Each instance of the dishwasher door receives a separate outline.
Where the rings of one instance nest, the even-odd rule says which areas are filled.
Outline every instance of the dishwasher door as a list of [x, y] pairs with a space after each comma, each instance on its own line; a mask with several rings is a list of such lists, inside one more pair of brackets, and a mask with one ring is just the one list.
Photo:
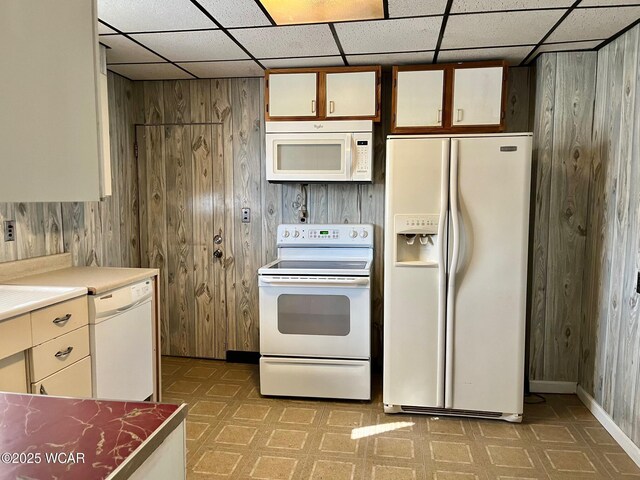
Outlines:
[[109, 298], [112, 309], [106, 314], [98, 312], [91, 320], [90, 333], [92, 348], [92, 365], [93, 393], [96, 398], [119, 400], [143, 401], [153, 394], [153, 339], [151, 294], [141, 294], [138, 298], [127, 295], [128, 304], [113, 305], [113, 300], [122, 297], [116, 292]]

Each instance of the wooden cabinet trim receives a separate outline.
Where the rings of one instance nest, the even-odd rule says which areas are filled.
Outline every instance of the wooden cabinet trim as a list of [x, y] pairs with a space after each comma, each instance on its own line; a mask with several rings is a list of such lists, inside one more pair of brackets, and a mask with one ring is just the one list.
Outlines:
[[[483, 61], [475, 62], [426, 65], [415, 65], [393, 66], [392, 96], [392, 113], [391, 132], [405, 134], [436, 133], [440, 134], [477, 133], [492, 133], [503, 132], [505, 128], [505, 118], [507, 98], [506, 92], [508, 75], [508, 66], [506, 61]], [[502, 85], [501, 116], [500, 124], [464, 126], [453, 126], [453, 117], [454, 73], [456, 69], [481, 68], [490, 68], [493, 67], [503, 67]], [[417, 126], [407, 127], [400, 127], [396, 126], [397, 112], [397, 76], [400, 71], [426, 71], [428, 70], [444, 70], [443, 115], [443, 125], [439, 127], [421, 127]]]
[[[309, 68], [296, 68], [266, 69], [265, 74], [265, 121], [294, 121], [325, 120], [329, 121], [338, 120], [371, 120], [374, 122], [379, 122], [381, 118], [381, 66], [376, 66], [329, 67]], [[375, 108], [376, 114], [373, 116], [354, 116], [326, 117], [326, 75], [333, 73], [355, 73], [357, 72], [375, 72], [376, 76]], [[295, 74], [298, 73], [316, 73], [316, 116], [301, 117], [293, 116], [287, 117], [281, 116], [275, 117], [271, 117], [269, 111], [269, 78], [271, 74]]]

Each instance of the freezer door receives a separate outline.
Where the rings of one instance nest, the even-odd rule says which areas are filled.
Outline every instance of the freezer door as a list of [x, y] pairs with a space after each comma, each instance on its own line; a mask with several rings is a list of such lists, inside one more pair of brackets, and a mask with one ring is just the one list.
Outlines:
[[[446, 277], [446, 232], [448, 193], [449, 138], [399, 138], [388, 140], [387, 147], [385, 224], [384, 315], [384, 349], [383, 402], [388, 405], [404, 405], [428, 407], [444, 407], [444, 317]], [[422, 225], [421, 218], [440, 219], [438, 226]], [[431, 237], [411, 236], [411, 232], [432, 231]]]
[[448, 289], [446, 390], [445, 403], [447, 408], [512, 413], [522, 413], [523, 399], [526, 283], [531, 161], [531, 136], [502, 137], [452, 138], [451, 187], [451, 260]]

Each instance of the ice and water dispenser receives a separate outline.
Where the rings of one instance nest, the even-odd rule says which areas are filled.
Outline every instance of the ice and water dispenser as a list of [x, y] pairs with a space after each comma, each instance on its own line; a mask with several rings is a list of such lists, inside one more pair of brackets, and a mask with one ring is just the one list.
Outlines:
[[439, 214], [419, 214], [415, 215], [405, 214], [397, 214], [395, 217], [395, 234], [396, 239], [395, 258], [395, 264], [398, 266], [437, 266], [439, 262], [439, 238], [438, 234]]

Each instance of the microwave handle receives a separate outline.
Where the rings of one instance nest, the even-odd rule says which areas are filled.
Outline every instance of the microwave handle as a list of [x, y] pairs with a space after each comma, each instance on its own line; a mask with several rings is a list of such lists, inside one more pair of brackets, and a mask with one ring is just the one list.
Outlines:
[[352, 159], [353, 152], [353, 148], [354, 134], [348, 133], [345, 140], [345, 174], [347, 179], [351, 179], [352, 175], [353, 163], [353, 157]]

